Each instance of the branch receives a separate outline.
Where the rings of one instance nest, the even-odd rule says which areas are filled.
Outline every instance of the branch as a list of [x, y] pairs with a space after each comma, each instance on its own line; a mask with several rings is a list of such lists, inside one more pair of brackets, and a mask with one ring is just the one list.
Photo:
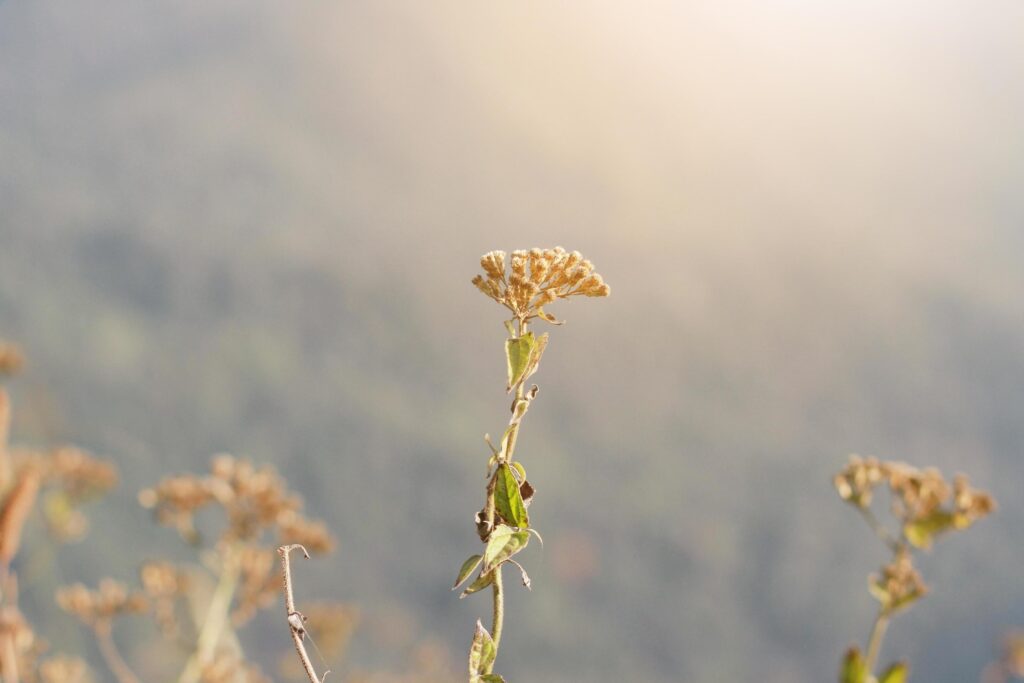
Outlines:
[[306, 617], [295, 609], [290, 566], [290, 551], [300, 549], [306, 559], [310, 558], [309, 554], [303, 546], [298, 543], [279, 547], [278, 551], [282, 559], [283, 581], [286, 616], [295, 648], [301, 663], [311, 683], [323, 683], [330, 671], [325, 671], [322, 677], [318, 677], [305, 647], [304, 640], [306, 634], [304, 624]]
[[197, 639], [196, 650], [189, 659], [179, 678], [177, 683], [198, 683], [202, 675], [202, 669], [213, 660], [228, 621], [230, 609], [238, 583], [240, 568], [238, 554], [232, 545], [223, 554], [221, 572], [217, 586], [211, 599]]

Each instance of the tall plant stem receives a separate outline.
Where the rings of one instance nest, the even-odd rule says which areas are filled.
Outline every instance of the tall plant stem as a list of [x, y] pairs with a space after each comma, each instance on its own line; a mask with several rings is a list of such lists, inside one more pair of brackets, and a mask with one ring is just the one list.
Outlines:
[[884, 610], [880, 610], [873, 625], [869, 640], [865, 661], [865, 667], [869, 674], [873, 675], [876, 664], [881, 648], [881, 644], [885, 634], [889, 621], [889, 613]]
[[[492, 585], [493, 616], [491, 634], [496, 654], [499, 649], [503, 629], [504, 613], [504, 598], [502, 566], [500, 565], [494, 569], [494, 579]], [[524, 381], [520, 381], [516, 388], [515, 399], [513, 406], [513, 415], [510, 420], [509, 431], [503, 454], [505, 461], [511, 463], [513, 459], [519, 428], [523, 415], [518, 413], [518, 403], [524, 399]], [[527, 323], [520, 320], [519, 337], [527, 332]], [[489, 508], [493, 510], [493, 485], [489, 489], [489, 495], [492, 499], [489, 503]], [[486, 673], [491, 673], [493, 669], [493, 662], [487, 668]]]
[[119, 683], [140, 683], [139, 679], [132, 671], [121, 655], [113, 640], [112, 633], [112, 626], [109, 620], [104, 620], [97, 623], [94, 628], [95, 637], [103, 659]]
[[198, 683], [203, 667], [212, 660], [228, 620], [231, 605], [238, 583], [240, 568], [239, 560], [235, 547], [231, 546], [225, 551], [218, 584], [214, 592], [197, 640], [196, 651], [190, 658], [177, 683]]

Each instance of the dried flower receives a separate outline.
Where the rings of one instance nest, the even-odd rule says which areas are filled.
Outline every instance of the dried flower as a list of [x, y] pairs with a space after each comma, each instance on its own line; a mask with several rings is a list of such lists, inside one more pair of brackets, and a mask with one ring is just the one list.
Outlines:
[[130, 592], [124, 584], [110, 579], [103, 579], [96, 590], [91, 590], [81, 583], [77, 583], [59, 590], [56, 597], [57, 603], [63, 610], [76, 617], [84, 623], [91, 626], [123, 615], [140, 614], [148, 610], [148, 601], [142, 592]]
[[187, 574], [169, 562], [156, 561], [145, 563], [140, 570], [140, 581], [143, 589], [150, 600], [153, 610], [153, 616], [164, 637], [172, 638], [178, 635], [180, 628], [176, 610], [177, 601], [186, 595], [189, 585]]
[[334, 549], [335, 541], [323, 522], [309, 520], [293, 510], [287, 510], [277, 517], [279, 543], [283, 545], [296, 543], [304, 546], [311, 553], [328, 553]]
[[232, 614], [232, 620], [235, 626], [240, 626], [252, 618], [257, 611], [270, 605], [281, 589], [281, 583], [276, 571], [276, 553], [267, 548], [243, 548], [239, 560], [241, 582], [236, 608]]
[[896, 554], [891, 562], [882, 567], [879, 574], [874, 574], [869, 577], [869, 591], [877, 598], [886, 612], [894, 612], [908, 605], [919, 598], [927, 594], [928, 590], [920, 574], [913, 565], [912, 557], [909, 551], [905, 550]]
[[557, 322], [555, 318], [543, 310], [544, 306], [557, 300], [579, 295], [591, 297], [601, 297], [610, 295], [610, 289], [601, 276], [593, 272], [593, 265], [577, 252], [566, 252], [561, 246], [553, 249], [522, 251], [512, 251], [507, 276], [505, 265], [506, 253], [501, 251], [491, 251], [481, 258], [480, 264], [485, 274], [475, 276], [471, 282], [483, 293], [508, 308], [516, 319], [525, 322], [538, 317], [551, 322]]

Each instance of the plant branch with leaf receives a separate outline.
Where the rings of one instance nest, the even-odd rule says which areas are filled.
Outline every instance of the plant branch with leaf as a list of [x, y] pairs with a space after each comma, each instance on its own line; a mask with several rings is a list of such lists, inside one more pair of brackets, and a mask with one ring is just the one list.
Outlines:
[[505, 679], [493, 671], [501, 641], [504, 623], [504, 589], [502, 567], [509, 563], [519, 569], [523, 585], [529, 590], [531, 581], [523, 566], [513, 558], [527, 546], [532, 534], [541, 537], [531, 525], [528, 509], [534, 496], [534, 488], [527, 479], [525, 466], [514, 458], [520, 426], [538, 392], [537, 384], [526, 388], [526, 381], [537, 371], [548, 342], [548, 332], [537, 336], [529, 328], [532, 321], [538, 319], [557, 325], [563, 324], [543, 308], [548, 304], [574, 296], [606, 297], [611, 289], [579, 253], [557, 248], [512, 252], [506, 271], [506, 253], [494, 250], [480, 258], [484, 274], [474, 277], [472, 283], [486, 295], [507, 308], [513, 316], [504, 323], [509, 336], [505, 342], [507, 377], [506, 392], [514, 395], [509, 422], [497, 447], [486, 435], [485, 440], [490, 448], [484, 506], [476, 515], [476, 529], [484, 548], [482, 553], [472, 555], [461, 565], [453, 590], [464, 584], [475, 571], [478, 576], [462, 591], [461, 598], [489, 587], [492, 593], [493, 612], [490, 632], [478, 620], [469, 655], [469, 683], [497, 683]]
[[[892, 617], [927, 594], [928, 589], [913, 563], [913, 551], [930, 549], [936, 538], [950, 531], [965, 529], [994, 510], [995, 505], [991, 496], [970, 486], [966, 476], [958, 474], [950, 485], [934, 467], [921, 470], [899, 462], [884, 462], [872, 457], [866, 458], [852, 456], [848, 465], [834, 477], [833, 483], [840, 497], [856, 509], [874, 533], [892, 553], [891, 559], [879, 572], [869, 577], [869, 591], [880, 604], [864, 653], [857, 647], [849, 648], [842, 663], [839, 679], [840, 683], [905, 683], [909, 670], [905, 662], [892, 663], [877, 677], [874, 672], [881, 652], [882, 641]], [[896, 523], [895, 530], [889, 528], [878, 519], [871, 509], [875, 488], [888, 487], [891, 503], [890, 510]]]

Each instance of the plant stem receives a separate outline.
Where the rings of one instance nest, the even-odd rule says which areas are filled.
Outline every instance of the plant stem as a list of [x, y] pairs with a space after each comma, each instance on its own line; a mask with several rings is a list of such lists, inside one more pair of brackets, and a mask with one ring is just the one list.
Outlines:
[[132, 671], [120, 654], [112, 638], [112, 626], [109, 620], [104, 620], [97, 623], [94, 628], [94, 633], [103, 659], [119, 683], [140, 683], [138, 678]]
[[235, 547], [231, 545], [224, 553], [219, 581], [212, 597], [198, 637], [196, 651], [190, 658], [177, 683], [198, 683], [203, 667], [212, 660], [228, 619], [231, 605], [238, 582], [240, 567]]
[[305, 558], [309, 560], [309, 555], [304, 546], [297, 544], [278, 547], [278, 551], [282, 559], [282, 570], [286, 618], [288, 622], [294, 646], [300, 659], [301, 664], [311, 683], [323, 683], [329, 671], [325, 671], [322, 678], [318, 678], [304, 644], [305, 631], [304, 626], [305, 617], [295, 609], [290, 563], [290, 552], [296, 549], [301, 550]]
[[[492, 586], [493, 604], [493, 618], [491, 636], [494, 644], [495, 654], [499, 650], [500, 642], [503, 628], [504, 610], [504, 599], [502, 566], [500, 565], [493, 570], [495, 574]], [[487, 668], [486, 673], [492, 673], [493, 669], [493, 661]]]
[[[493, 570], [495, 574], [492, 586], [493, 617], [491, 635], [496, 655], [499, 650], [503, 627], [504, 615], [504, 598], [502, 566], [500, 565]], [[502, 452], [505, 462], [512, 463], [519, 429], [523, 415], [518, 412], [519, 403], [524, 397], [524, 381], [519, 382], [516, 388], [512, 417], [510, 421], [508, 436]], [[493, 482], [489, 487], [489, 509], [493, 511]], [[519, 336], [526, 334], [528, 324], [524, 321], [520, 321]], [[486, 673], [491, 673], [493, 669], [493, 662], [487, 668]]]
[[872, 676], [881, 648], [881, 644], [889, 622], [889, 613], [884, 609], [879, 611], [871, 631], [868, 647], [865, 660], [865, 668]]

